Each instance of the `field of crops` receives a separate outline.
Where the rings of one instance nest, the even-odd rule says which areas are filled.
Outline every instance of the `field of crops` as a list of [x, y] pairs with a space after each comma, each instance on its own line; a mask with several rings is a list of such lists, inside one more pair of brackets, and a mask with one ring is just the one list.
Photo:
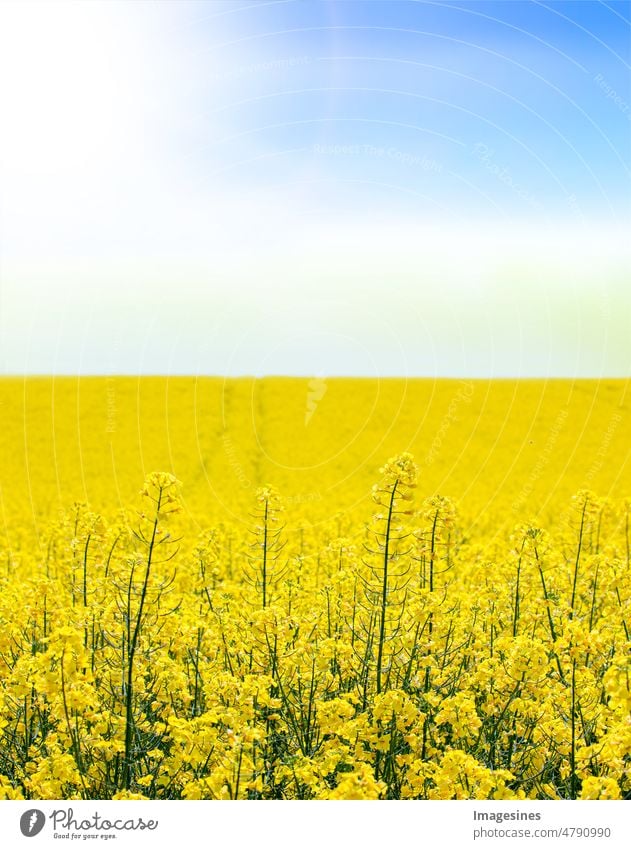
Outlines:
[[501, 799], [630, 798], [631, 456], [627, 381], [464, 381], [327, 379], [34, 378], [0, 380], [0, 797], [40, 799], [120, 798], [215, 799]]

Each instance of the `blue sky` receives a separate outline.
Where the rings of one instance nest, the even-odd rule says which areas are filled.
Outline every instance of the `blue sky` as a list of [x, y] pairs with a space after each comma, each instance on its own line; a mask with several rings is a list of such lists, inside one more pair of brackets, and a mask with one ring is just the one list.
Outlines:
[[457, 375], [629, 375], [631, 363], [628, 330], [631, 313], [628, 237], [631, 207], [631, 5], [626, 2], [210, 2], [0, 3], [0, 369], [7, 373], [99, 373]]

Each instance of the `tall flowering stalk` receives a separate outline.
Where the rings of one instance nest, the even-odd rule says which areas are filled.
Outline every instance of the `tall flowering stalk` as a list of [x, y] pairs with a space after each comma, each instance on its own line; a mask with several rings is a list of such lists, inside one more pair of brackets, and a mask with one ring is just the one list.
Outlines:
[[391, 651], [390, 664], [386, 664], [386, 643], [398, 636], [405, 605], [405, 594], [410, 566], [408, 555], [410, 551], [409, 537], [410, 533], [406, 526], [406, 518], [412, 514], [411, 504], [413, 491], [417, 484], [418, 470], [411, 454], [406, 452], [392, 458], [380, 469], [381, 479], [372, 489], [372, 499], [381, 509], [374, 514], [371, 529], [372, 540], [366, 547], [369, 557], [363, 561], [367, 570], [362, 576], [368, 622], [366, 630], [367, 642], [373, 644], [376, 653], [375, 670], [375, 689], [377, 694], [381, 693], [389, 676], [392, 660]]
[[258, 489], [256, 494], [257, 508], [254, 514], [255, 524], [253, 532], [255, 538], [251, 547], [253, 552], [249, 559], [249, 570], [245, 576], [260, 596], [261, 607], [266, 608], [270, 604], [273, 588], [285, 573], [284, 565], [278, 561], [285, 545], [281, 537], [283, 527], [281, 523], [282, 506], [280, 497], [273, 487], [267, 486]]
[[131, 785], [134, 771], [135, 696], [134, 687], [134, 677], [136, 658], [141, 633], [146, 622], [150, 605], [159, 605], [159, 599], [168, 585], [164, 583], [152, 588], [151, 575], [158, 548], [166, 550], [160, 561], [164, 562], [173, 558], [177, 552], [172, 550], [173, 541], [169, 533], [163, 528], [162, 523], [169, 515], [180, 510], [179, 491], [181, 484], [173, 475], [166, 473], [152, 473], [146, 480], [140, 494], [152, 504], [151, 514], [140, 513], [140, 525], [134, 531], [134, 535], [146, 552], [140, 583], [135, 580], [136, 567], [141, 563], [140, 559], [131, 558], [124, 610], [124, 643], [126, 648], [124, 701], [125, 709], [124, 753], [121, 786], [128, 791]]

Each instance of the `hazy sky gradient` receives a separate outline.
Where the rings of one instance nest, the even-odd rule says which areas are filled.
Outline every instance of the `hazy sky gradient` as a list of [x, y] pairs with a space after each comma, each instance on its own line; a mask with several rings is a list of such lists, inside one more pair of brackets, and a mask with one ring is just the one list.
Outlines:
[[102, 373], [454, 375], [630, 375], [631, 267], [628, 232], [631, 221], [631, 8], [628, 2], [178, 2], [2, 3], [0, 7], [0, 367], [5, 373]]

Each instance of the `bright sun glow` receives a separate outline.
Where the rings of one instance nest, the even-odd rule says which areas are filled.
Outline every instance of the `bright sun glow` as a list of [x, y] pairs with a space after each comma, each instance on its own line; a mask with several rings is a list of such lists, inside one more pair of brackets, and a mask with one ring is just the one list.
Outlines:
[[[3, 133], [0, 143], [4, 164], [12, 176], [27, 180], [39, 177], [65, 177], [99, 161], [110, 161], [120, 155], [124, 146], [123, 130], [130, 103], [121, 98], [121, 94], [132, 94], [122, 81], [131, 79], [129, 64], [133, 56], [123, 30], [116, 27], [116, 6], [96, 3], [32, 4], [9, 3], [0, 8], [0, 77], [4, 81], [0, 93]], [[140, 63], [140, 57], [134, 57], [134, 63]]]
[[63, 250], [56, 229], [63, 226], [80, 250], [90, 249], [80, 227], [90, 214], [93, 233], [100, 233], [117, 212], [110, 201], [115, 184], [128, 181], [130, 173], [139, 173], [147, 140], [155, 131], [154, 115], [160, 112], [146, 94], [155, 87], [157, 63], [148, 46], [152, 41], [143, 30], [149, 28], [155, 46], [159, 17], [146, 19], [133, 4], [95, 3], [13, 3], [0, 4], [0, 164], [3, 259], [15, 254], [31, 260], [39, 255], [49, 258]]

